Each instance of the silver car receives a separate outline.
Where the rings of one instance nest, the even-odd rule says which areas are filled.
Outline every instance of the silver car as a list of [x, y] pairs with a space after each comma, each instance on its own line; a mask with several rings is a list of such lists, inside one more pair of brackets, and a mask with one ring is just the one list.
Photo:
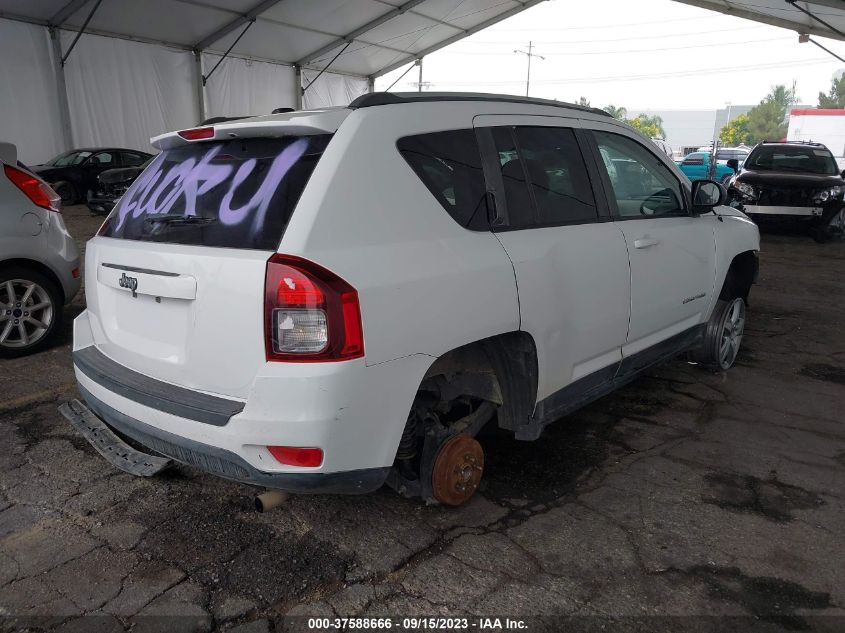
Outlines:
[[60, 198], [49, 186], [17, 160], [17, 148], [14, 144], [0, 142], [0, 228], [0, 359], [32, 353], [43, 347], [60, 328], [64, 305], [70, 302], [78, 292], [81, 284], [79, 252], [64, 223], [60, 210]]

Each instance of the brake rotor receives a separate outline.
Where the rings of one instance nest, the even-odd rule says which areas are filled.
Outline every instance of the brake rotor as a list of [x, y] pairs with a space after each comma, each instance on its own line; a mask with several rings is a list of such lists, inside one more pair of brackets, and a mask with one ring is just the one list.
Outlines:
[[484, 464], [484, 454], [481, 445], [472, 437], [465, 433], [460, 433], [448, 439], [439, 449], [432, 471], [432, 491], [436, 500], [446, 505], [457, 506], [466, 502], [475, 492], [482, 477]]

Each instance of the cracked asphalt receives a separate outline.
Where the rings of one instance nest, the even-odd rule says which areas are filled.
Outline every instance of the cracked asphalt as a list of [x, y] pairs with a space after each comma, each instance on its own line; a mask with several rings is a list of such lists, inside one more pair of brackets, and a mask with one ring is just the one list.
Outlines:
[[[466, 506], [455, 510], [422, 505], [385, 489], [364, 497], [293, 497], [284, 507], [261, 515], [252, 510], [253, 489], [179, 466], [151, 479], [135, 478], [111, 468], [58, 414], [56, 406], [76, 395], [70, 359], [70, 321], [82, 308], [82, 295], [66, 311], [65, 334], [50, 351], [0, 364], [0, 630], [51, 628], [60, 631], [184, 630], [281, 631], [306, 625], [292, 616], [466, 615], [535, 616], [530, 630], [629, 630], [845, 630], [845, 242], [819, 246], [803, 234], [764, 234], [760, 282], [752, 291], [746, 336], [736, 367], [726, 374], [706, 373], [678, 359], [549, 428], [537, 443], [520, 443], [495, 430], [482, 435], [487, 469], [480, 493]], [[83, 242], [100, 224], [82, 206], [64, 212], [71, 231]]]

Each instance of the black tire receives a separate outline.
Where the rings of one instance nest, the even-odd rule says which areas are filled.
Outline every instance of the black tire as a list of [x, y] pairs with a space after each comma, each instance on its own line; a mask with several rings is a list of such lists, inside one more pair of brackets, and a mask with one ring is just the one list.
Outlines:
[[[743, 336], [745, 320], [745, 300], [741, 297], [735, 297], [727, 300], [719, 299], [705, 328], [704, 339], [699, 348], [693, 351], [692, 359], [701, 366], [706, 369], [717, 371], [724, 371], [730, 368], [735, 362]], [[727, 343], [729, 349], [724, 349]]]
[[[62, 295], [57, 285], [50, 278], [35, 270], [21, 266], [13, 266], [0, 269], [0, 340], [0, 358], [13, 358], [34, 353], [44, 348], [61, 328], [63, 317], [63, 308]], [[35, 284], [35, 289], [26, 301], [9, 302], [9, 286], [12, 287], [16, 299], [22, 299], [25, 294], [24, 287], [29, 284]], [[25, 335], [33, 340], [29, 343], [25, 342], [17, 326], [23, 324]], [[46, 303], [50, 304], [30, 314], [26, 307], [34, 307]], [[46, 328], [35, 326], [35, 321], [46, 324]], [[46, 323], [48, 313], [50, 317]]]
[[52, 184], [51, 186], [56, 193], [61, 197], [62, 204], [66, 206], [75, 204], [79, 198], [79, 194], [76, 187], [71, 182], [65, 181], [59, 181]]
[[832, 209], [826, 212], [817, 226], [813, 227], [811, 234], [814, 240], [818, 243], [825, 243], [845, 237], [845, 207], [837, 209]]

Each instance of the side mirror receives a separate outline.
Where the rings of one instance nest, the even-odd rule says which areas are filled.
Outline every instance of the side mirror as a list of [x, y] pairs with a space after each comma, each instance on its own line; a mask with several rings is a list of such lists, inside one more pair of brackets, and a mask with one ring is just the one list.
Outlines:
[[692, 210], [694, 215], [699, 215], [710, 212], [717, 206], [724, 204], [727, 199], [727, 190], [719, 183], [712, 180], [697, 180], [692, 182], [692, 195], [693, 205]]
[[845, 179], [845, 170], [843, 170], [840, 175], [841, 175], [842, 178]]
[[738, 159], [733, 158], [735, 159], [729, 159], [727, 162], [727, 166], [732, 169], [734, 173], [738, 172], [739, 168], [739, 163]]

